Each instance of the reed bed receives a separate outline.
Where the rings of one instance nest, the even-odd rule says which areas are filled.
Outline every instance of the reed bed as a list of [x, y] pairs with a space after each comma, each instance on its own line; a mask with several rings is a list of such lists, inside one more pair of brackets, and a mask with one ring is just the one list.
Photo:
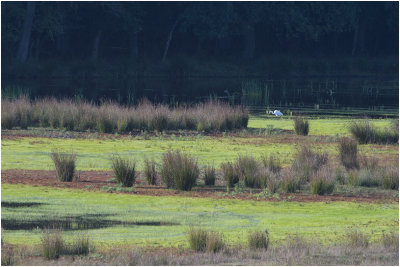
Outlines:
[[231, 106], [226, 103], [211, 100], [188, 107], [172, 107], [162, 104], [155, 105], [146, 100], [142, 100], [137, 106], [129, 107], [119, 105], [113, 102], [107, 102], [97, 105], [83, 101], [76, 101], [69, 99], [59, 100], [52, 98], [39, 99], [31, 101], [23, 96], [14, 100], [2, 99], [2, 117], [1, 124], [3, 129], [10, 129], [17, 127], [24, 129], [28, 127], [48, 127], [73, 131], [81, 131], [92, 130], [107, 133], [125, 133], [137, 130], [157, 131], [172, 130], [223, 131], [246, 128], [249, 119], [248, 110], [241, 106]]

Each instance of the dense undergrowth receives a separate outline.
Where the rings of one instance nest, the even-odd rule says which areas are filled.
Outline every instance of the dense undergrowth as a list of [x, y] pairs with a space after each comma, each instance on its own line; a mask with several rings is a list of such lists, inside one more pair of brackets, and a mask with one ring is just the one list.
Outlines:
[[137, 130], [159, 131], [168, 130], [222, 131], [246, 128], [249, 117], [247, 109], [240, 106], [231, 106], [225, 103], [211, 100], [205, 103], [201, 103], [191, 107], [177, 107], [171, 108], [166, 105], [154, 105], [144, 99], [136, 107], [125, 107], [112, 102], [105, 102], [100, 105], [96, 105], [86, 102], [67, 99], [57, 100], [53, 98], [39, 99], [31, 101], [25, 97], [21, 97], [15, 100], [2, 99], [1, 123], [2, 129], [10, 129], [17, 127], [24, 129], [31, 127], [50, 127], [56, 129], [63, 129], [71, 131], [82, 131], [91, 130], [106, 133], [125, 133]]

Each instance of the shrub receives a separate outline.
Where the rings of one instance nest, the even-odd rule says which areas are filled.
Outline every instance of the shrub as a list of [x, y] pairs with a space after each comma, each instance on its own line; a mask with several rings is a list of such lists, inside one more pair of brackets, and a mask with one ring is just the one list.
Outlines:
[[286, 169], [282, 176], [281, 187], [284, 192], [289, 193], [293, 193], [300, 189], [301, 180], [300, 179], [294, 172], [292, 169]]
[[136, 174], [135, 170], [136, 166], [136, 162], [134, 160], [124, 159], [117, 155], [111, 159], [112, 163], [112, 168], [115, 176], [117, 180], [122, 186], [127, 187], [132, 187], [135, 182], [136, 178]]
[[76, 158], [76, 154], [73, 153], [69, 154], [60, 152], [53, 150], [52, 154], [51, 152], [51, 157], [55, 166], [56, 170], [56, 176], [60, 181], [65, 182], [70, 182], [72, 181], [74, 177], [75, 167]]
[[295, 117], [294, 122], [294, 128], [297, 135], [300, 135], [307, 136], [309, 132], [309, 123], [307, 119], [304, 119], [300, 117]]
[[49, 260], [54, 259], [58, 259], [61, 254], [64, 247], [64, 243], [62, 237], [62, 231], [58, 229], [51, 230], [49, 229], [45, 229], [42, 236], [41, 241], [43, 257]]
[[345, 238], [347, 245], [353, 248], [361, 247], [362, 248], [367, 248], [369, 244], [369, 236], [366, 234], [358, 230], [351, 230], [345, 234]]
[[226, 162], [228, 163], [222, 163], [221, 166], [223, 173], [224, 180], [226, 181], [227, 185], [228, 186], [232, 188], [235, 184], [239, 182], [239, 173], [236, 165], [230, 162]]
[[323, 195], [332, 193], [335, 185], [331, 170], [328, 168], [321, 168], [311, 179], [310, 188], [312, 193], [314, 194]]
[[215, 173], [215, 168], [212, 166], [206, 166], [206, 168], [204, 170], [204, 179], [205, 185], [215, 185], [216, 174]]
[[261, 181], [259, 175], [259, 169], [260, 167], [258, 162], [254, 157], [250, 156], [239, 156], [237, 160], [237, 166], [239, 173], [240, 177], [239, 179], [244, 181], [246, 185], [246, 186], [259, 188], [261, 187]]
[[268, 249], [269, 241], [269, 234], [267, 230], [263, 231], [259, 231], [253, 232], [248, 234], [248, 244], [250, 249], [263, 249], [267, 250]]
[[167, 185], [168, 188], [177, 188], [175, 189], [190, 191], [195, 184], [197, 179], [199, 175], [199, 169], [196, 161], [185, 154], [182, 154], [178, 151], [174, 152], [168, 151], [163, 158], [162, 168], [161, 173], [163, 182]]
[[208, 234], [205, 230], [201, 229], [199, 229], [191, 228], [189, 231], [189, 236], [188, 234], [190, 248], [193, 250], [198, 251], [205, 251], [207, 244], [207, 238]]
[[303, 146], [297, 153], [295, 156], [295, 159], [291, 167], [294, 172], [301, 182], [308, 182], [313, 174], [322, 166], [327, 164], [328, 160], [328, 154], [324, 153], [319, 154], [314, 152], [308, 148]]
[[398, 166], [390, 166], [386, 168], [385, 168], [382, 179], [382, 183], [384, 188], [387, 189], [398, 190], [399, 188], [399, 171]]
[[265, 155], [263, 155], [261, 159], [263, 164], [264, 168], [266, 168], [275, 173], [279, 173], [281, 169], [281, 166], [279, 158], [275, 158], [275, 157], [271, 155], [268, 157]]
[[339, 148], [339, 158], [341, 162], [346, 169], [350, 169], [359, 168], [358, 159], [358, 157], [357, 142], [351, 139], [347, 138], [342, 138], [340, 139]]
[[157, 181], [157, 174], [156, 167], [156, 163], [154, 159], [151, 160], [145, 159], [144, 164], [144, 172], [146, 180], [149, 185], [156, 185]]

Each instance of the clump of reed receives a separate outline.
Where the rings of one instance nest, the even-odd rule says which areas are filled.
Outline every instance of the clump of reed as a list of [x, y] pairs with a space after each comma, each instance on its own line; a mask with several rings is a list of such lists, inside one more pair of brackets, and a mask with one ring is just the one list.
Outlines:
[[61, 181], [62, 182], [70, 182], [73, 180], [74, 176], [75, 169], [76, 155], [75, 153], [68, 153], [60, 152], [56, 150], [52, 150], [51, 157], [55, 166], [57, 179]]
[[310, 188], [312, 193], [315, 194], [322, 195], [329, 194], [333, 192], [335, 186], [335, 182], [334, 178], [332, 174], [332, 170], [325, 166], [321, 168], [312, 176], [310, 183]]
[[156, 185], [157, 183], [157, 178], [156, 163], [154, 159], [148, 160], [150, 159], [145, 159], [144, 162], [144, 173], [146, 180], [149, 185]]
[[390, 129], [380, 129], [378, 128], [367, 120], [357, 121], [351, 123], [349, 127], [349, 131], [357, 141], [361, 144], [376, 143], [393, 144], [398, 143], [399, 137], [398, 131], [398, 127], [396, 127], [396, 123], [394, 123], [395, 126]]
[[247, 127], [249, 116], [247, 108], [239, 106], [232, 106], [223, 102], [211, 100], [188, 107], [176, 107], [172, 108], [163, 104], [155, 105], [144, 99], [136, 107], [125, 107], [109, 101], [105, 101], [101, 105], [97, 105], [83, 101], [78, 101], [69, 99], [59, 100], [52, 98], [39, 99], [31, 101], [25, 96], [15, 99], [2, 99], [2, 117], [1, 124], [4, 129], [11, 129], [16, 126], [25, 129], [29, 126], [34, 127], [48, 127], [79, 131], [94, 130], [105, 133], [119, 132], [124, 133], [136, 130], [158, 131], [169, 130], [188, 130], [209, 131], [224, 131], [243, 128]]
[[135, 182], [136, 178], [137, 175], [135, 170], [136, 168], [136, 164], [135, 160], [131, 159], [126, 159], [122, 158], [118, 155], [116, 155], [111, 158], [112, 166], [113, 171], [116, 179], [122, 186], [127, 187], [132, 187]]
[[339, 147], [339, 157], [340, 161], [346, 169], [355, 169], [353, 168], [359, 169], [358, 156], [357, 142], [356, 141], [349, 138], [340, 138]]
[[307, 136], [309, 132], [309, 124], [308, 120], [301, 117], [295, 117], [294, 120], [294, 129], [296, 134], [299, 135]]
[[226, 162], [228, 163], [222, 163], [221, 166], [223, 173], [223, 177], [226, 182], [228, 187], [232, 188], [235, 184], [239, 182], [239, 172], [237, 167], [236, 164], [235, 164], [231, 162]]
[[210, 232], [202, 229], [201, 228], [195, 229], [197, 228], [191, 228], [188, 235], [189, 243], [190, 248], [196, 251], [203, 252], [208, 251], [206, 252], [216, 253], [222, 250], [225, 246], [225, 244], [222, 238], [222, 235], [214, 232]]
[[248, 242], [249, 248], [253, 250], [258, 249], [263, 249], [267, 250], [269, 245], [269, 234], [267, 230], [263, 231], [258, 231], [252, 232], [248, 234]]
[[328, 153], [320, 153], [314, 152], [310, 149], [304, 146], [296, 153], [294, 157], [294, 161], [292, 164], [291, 168], [296, 176], [298, 177], [299, 181], [303, 183], [308, 182], [313, 174], [319, 170], [320, 168], [328, 163]]
[[174, 188], [180, 190], [190, 191], [195, 184], [197, 179], [199, 175], [199, 168], [197, 163], [195, 159], [189, 157], [189, 156], [178, 151], [173, 152], [169, 150], [163, 157], [162, 163], [161, 172], [162, 179], [165, 185], [169, 188]]
[[61, 255], [63, 250], [65, 246], [64, 241], [62, 237], [62, 231], [59, 229], [45, 229], [43, 233], [43, 235], [41, 239], [42, 253], [44, 258], [49, 260], [53, 259], [57, 259]]
[[216, 176], [215, 169], [213, 166], [206, 166], [204, 169], [204, 181], [205, 185], [215, 185]]

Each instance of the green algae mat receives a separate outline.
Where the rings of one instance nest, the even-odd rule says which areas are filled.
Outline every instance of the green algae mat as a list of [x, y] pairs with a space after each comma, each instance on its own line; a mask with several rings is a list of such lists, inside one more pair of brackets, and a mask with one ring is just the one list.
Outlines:
[[43, 226], [50, 225], [63, 227], [65, 238], [70, 239], [82, 232], [88, 233], [92, 241], [98, 246], [131, 244], [145, 246], [188, 247], [186, 234], [191, 227], [201, 227], [209, 230], [221, 232], [229, 244], [245, 244], [249, 230], [269, 230], [272, 241], [281, 242], [289, 235], [297, 234], [309, 237], [319, 237], [325, 242], [341, 242], [343, 235], [351, 229], [357, 229], [370, 234], [377, 239], [384, 232], [398, 232], [399, 203], [383, 203], [379, 204], [348, 202], [270, 202], [224, 199], [148, 196], [129, 194], [116, 194], [78, 190], [3, 184], [1, 189], [3, 238], [7, 242], [15, 244], [39, 244]]

